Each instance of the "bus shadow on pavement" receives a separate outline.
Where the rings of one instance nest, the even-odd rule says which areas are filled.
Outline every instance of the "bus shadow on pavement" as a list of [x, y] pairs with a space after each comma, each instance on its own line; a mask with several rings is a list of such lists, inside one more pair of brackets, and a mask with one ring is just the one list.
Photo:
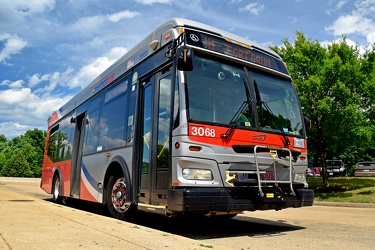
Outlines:
[[[196, 240], [200, 240], [220, 238], [245, 236], [257, 238], [279, 236], [283, 235], [290, 231], [302, 230], [306, 228], [304, 227], [289, 224], [285, 221], [281, 221], [269, 220], [239, 215], [231, 219], [227, 219], [218, 217], [191, 216], [185, 217], [169, 218], [165, 216], [143, 212], [138, 212], [133, 216], [124, 220], [127, 222], [181, 236], [190, 238]], [[103, 216], [111, 217], [105, 208], [102, 204], [73, 199], [69, 199], [66, 206], [87, 212]], [[53, 202], [52, 199], [44, 199], [51, 202]]]

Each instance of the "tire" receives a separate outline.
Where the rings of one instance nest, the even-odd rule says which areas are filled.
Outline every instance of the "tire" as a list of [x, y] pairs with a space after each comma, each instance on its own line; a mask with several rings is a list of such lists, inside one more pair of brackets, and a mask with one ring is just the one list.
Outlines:
[[63, 197], [61, 195], [61, 183], [59, 175], [58, 174], [54, 176], [52, 188], [53, 201], [60, 204], [62, 203]]
[[134, 210], [133, 206], [129, 200], [127, 195], [130, 191], [127, 186], [125, 177], [110, 176], [107, 186], [105, 195], [106, 203], [108, 211], [112, 217], [122, 220], [131, 214]]

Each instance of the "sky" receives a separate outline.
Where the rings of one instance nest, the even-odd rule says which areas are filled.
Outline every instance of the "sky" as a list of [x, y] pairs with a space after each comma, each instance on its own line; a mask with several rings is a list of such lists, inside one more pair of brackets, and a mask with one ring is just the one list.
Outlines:
[[375, 42], [375, 0], [218, 0], [4, 0], [0, 0], [0, 133], [9, 139], [24, 134], [27, 130], [34, 129], [47, 130], [47, 118], [56, 110], [86, 86], [102, 72], [162, 23], [170, 18], [181, 17], [201, 22], [241, 36], [265, 45], [282, 45], [282, 41], [286, 38], [291, 42], [295, 40], [295, 32], [300, 31], [308, 38], [326, 45], [345, 36], [348, 43], [363, 50]]

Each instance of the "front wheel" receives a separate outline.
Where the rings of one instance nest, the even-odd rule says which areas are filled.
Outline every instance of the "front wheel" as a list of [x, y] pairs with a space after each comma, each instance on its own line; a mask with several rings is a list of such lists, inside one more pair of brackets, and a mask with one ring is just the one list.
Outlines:
[[133, 209], [131, 202], [127, 201], [127, 191], [128, 193], [127, 185], [125, 177], [119, 177], [111, 176], [108, 181], [106, 192], [106, 202], [107, 208], [112, 217], [119, 219], [124, 219], [126, 215], [130, 214]]

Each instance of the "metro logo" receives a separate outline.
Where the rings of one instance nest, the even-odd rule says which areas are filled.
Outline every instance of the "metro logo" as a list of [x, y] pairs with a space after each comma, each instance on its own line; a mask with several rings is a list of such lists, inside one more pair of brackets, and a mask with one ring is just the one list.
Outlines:
[[252, 139], [256, 141], [265, 141], [266, 137], [266, 135], [264, 134], [259, 134], [261, 135], [256, 135], [252, 136]]

